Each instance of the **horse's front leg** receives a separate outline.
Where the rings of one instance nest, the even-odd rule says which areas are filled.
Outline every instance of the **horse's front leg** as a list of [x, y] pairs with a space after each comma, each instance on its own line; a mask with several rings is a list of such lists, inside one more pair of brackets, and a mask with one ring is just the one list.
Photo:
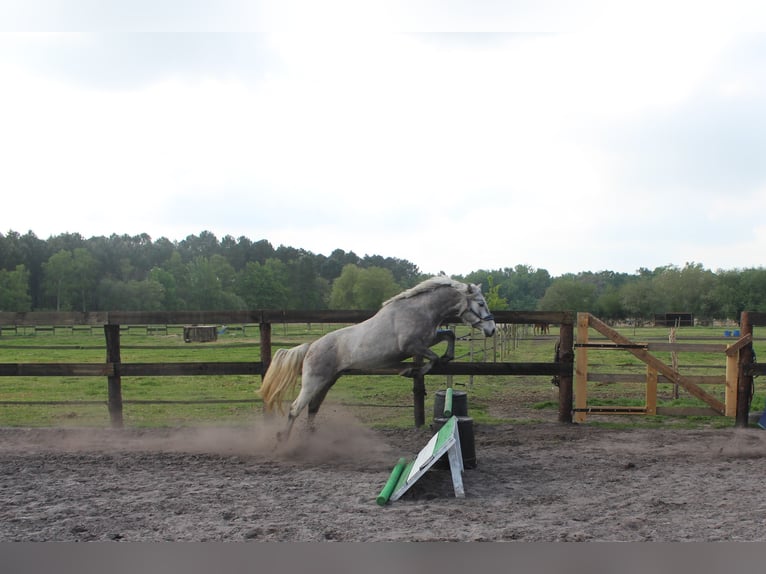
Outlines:
[[436, 363], [440, 362], [441, 357], [429, 348], [425, 347], [423, 349], [413, 353], [413, 356], [418, 357], [422, 357], [426, 361], [422, 364], [409, 367], [398, 373], [402, 376], [411, 378], [418, 374], [422, 376], [429, 372]]
[[[434, 365], [438, 363], [451, 361], [454, 357], [455, 351], [455, 333], [451, 330], [438, 330], [431, 341], [420, 341], [414, 344], [411, 341], [407, 348], [407, 353], [411, 356], [416, 357], [420, 357], [426, 361], [422, 365], [410, 367], [400, 372], [400, 376], [412, 377], [416, 374], [424, 375], [431, 370]], [[430, 347], [446, 341], [447, 343], [447, 348], [442, 356], [437, 355]]]
[[454, 359], [455, 353], [455, 343], [456, 339], [454, 331], [447, 329], [449, 330], [443, 330], [437, 331], [435, 344], [445, 341], [447, 341], [447, 348], [444, 353], [439, 359], [442, 362], [448, 362]]

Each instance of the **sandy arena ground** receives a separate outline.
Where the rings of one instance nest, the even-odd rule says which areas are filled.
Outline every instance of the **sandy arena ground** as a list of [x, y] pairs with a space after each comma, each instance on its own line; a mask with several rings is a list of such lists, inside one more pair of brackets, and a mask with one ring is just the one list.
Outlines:
[[608, 541], [766, 541], [766, 497], [763, 492], [766, 464], [766, 432], [759, 429], [689, 430], [611, 430], [584, 425], [563, 426], [553, 422], [510, 426], [474, 426], [477, 468], [464, 471], [465, 499], [455, 499], [448, 470], [431, 470], [399, 500], [381, 508], [374, 502], [399, 456], [413, 457], [431, 437], [430, 428], [389, 431], [368, 430], [342, 409], [328, 404], [315, 434], [294, 434], [288, 447], [273, 453], [273, 427], [127, 430], [89, 429], [0, 429], [0, 541]]

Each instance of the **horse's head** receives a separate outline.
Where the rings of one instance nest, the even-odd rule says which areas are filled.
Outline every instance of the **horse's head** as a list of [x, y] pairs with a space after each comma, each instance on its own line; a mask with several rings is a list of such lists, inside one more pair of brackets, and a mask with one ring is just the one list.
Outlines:
[[488, 338], [494, 334], [496, 328], [494, 318], [487, 305], [479, 285], [469, 284], [466, 293], [466, 298], [467, 308], [459, 315], [463, 322], [474, 327], [480, 327]]

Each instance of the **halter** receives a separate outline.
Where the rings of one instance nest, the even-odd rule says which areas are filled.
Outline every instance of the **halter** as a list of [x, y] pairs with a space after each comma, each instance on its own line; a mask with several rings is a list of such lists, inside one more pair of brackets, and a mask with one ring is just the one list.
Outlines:
[[486, 316], [482, 317], [472, 310], [473, 309], [468, 308], [461, 316], [461, 317], [467, 313], [472, 313], [477, 319], [477, 321], [468, 323], [473, 327], [483, 322], [490, 321], [494, 321], [494, 316], [490, 312]]

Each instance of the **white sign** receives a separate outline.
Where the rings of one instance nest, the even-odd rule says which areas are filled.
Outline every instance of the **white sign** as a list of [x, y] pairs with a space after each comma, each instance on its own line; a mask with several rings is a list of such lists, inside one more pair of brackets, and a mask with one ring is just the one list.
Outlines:
[[436, 434], [430, 439], [428, 443], [418, 454], [414, 460], [407, 464], [390, 498], [393, 501], [398, 499], [427, 471], [446, 453], [448, 456], [455, 495], [461, 498], [465, 496], [462, 479], [462, 473], [464, 469], [459, 437], [458, 420], [456, 416], [452, 416]]

